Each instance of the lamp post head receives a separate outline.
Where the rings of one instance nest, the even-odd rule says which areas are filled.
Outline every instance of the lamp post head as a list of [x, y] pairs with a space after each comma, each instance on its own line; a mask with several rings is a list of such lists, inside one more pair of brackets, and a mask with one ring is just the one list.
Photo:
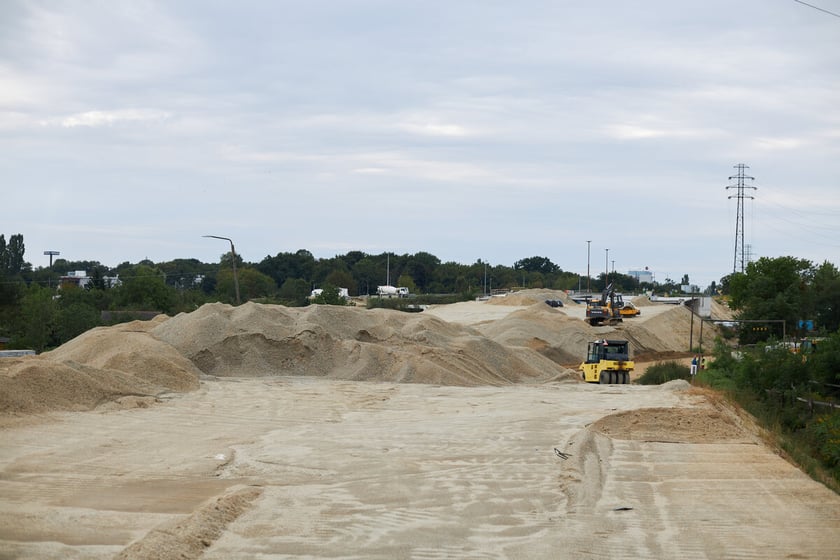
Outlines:
[[220, 236], [212, 235], [203, 235], [202, 237], [208, 238], [212, 238], [226, 240], [232, 243], [232, 240], [229, 238]]

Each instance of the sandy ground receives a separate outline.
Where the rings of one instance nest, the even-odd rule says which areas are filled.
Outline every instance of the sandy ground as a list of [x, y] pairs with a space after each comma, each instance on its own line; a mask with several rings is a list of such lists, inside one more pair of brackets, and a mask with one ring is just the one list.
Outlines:
[[[520, 381], [512, 384], [465, 386], [305, 376], [220, 377], [203, 374], [197, 391], [162, 393], [118, 406], [102, 405], [84, 412], [52, 412], [2, 429], [0, 448], [0, 558], [65, 559], [130, 558], [417, 558], [840, 558], [840, 498], [796, 469], [763, 444], [750, 420], [679, 381], [661, 387], [588, 385], [574, 381]], [[515, 309], [460, 304], [435, 314], [474, 325], [503, 320]], [[155, 331], [175, 341], [174, 318]]]

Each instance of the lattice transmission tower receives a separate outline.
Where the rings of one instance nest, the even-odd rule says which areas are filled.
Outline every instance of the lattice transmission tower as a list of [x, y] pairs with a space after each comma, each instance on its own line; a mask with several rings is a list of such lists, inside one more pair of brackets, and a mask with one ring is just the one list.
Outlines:
[[745, 251], [744, 226], [744, 199], [754, 199], [754, 197], [745, 193], [746, 189], [758, 190], [753, 186], [744, 184], [746, 180], [754, 180], [754, 177], [745, 175], [745, 170], [750, 168], [746, 165], [741, 163], [734, 166], [738, 170], [737, 174], [729, 177], [729, 180], [737, 179], [736, 184], [727, 186], [726, 189], [735, 189], [735, 194], [728, 197], [730, 199], [735, 198], [737, 202], [736, 215], [736, 223], [735, 244], [733, 268], [733, 273], [738, 272], [738, 264], [740, 260], [740, 272], [744, 272], [748, 255]]

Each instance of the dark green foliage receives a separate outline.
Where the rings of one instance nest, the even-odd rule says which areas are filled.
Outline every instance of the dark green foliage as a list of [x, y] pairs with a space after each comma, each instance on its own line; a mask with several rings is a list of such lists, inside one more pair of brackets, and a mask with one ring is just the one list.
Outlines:
[[816, 322], [817, 327], [825, 332], [835, 332], [840, 326], [840, 273], [830, 262], [816, 267], [809, 261], [792, 257], [764, 258], [748, 264], [746, 272], [733, 274], [723, 280], [730, 294], [730, 306], [738, 312], [738, 319], [754, 321], [775, 321], [761, 324], [752, 324], [741, 327], [740, 344], [750, 344], [765, 341], [771, 338], [780, 339], [785, 335], [797, 334], [797, 326], [800, 320], [811, 320]]
[[[727, 392], [768, 428], [778, 430], [784, 448], [813, 474], [834, 488], [840, 488], [840, 411], [818, 403], [840, 403], [840, 390], [838, 380], [840, 369], [840, 331], [817, 342], [816, 351], [803, 354], [794, 352], [784, 344], [773, 343], [745, 348], [735, 351], [718, 341], [710, 367], [697, 377], [700, 381]], [[820, 471], [829, 475], [820, 476]], [[826, 476], [833, 477], [833, 483]]]
[[0, 276], [12, 277], [22, 272], [28, 266], [24, 259], [25, 247], [22, 234], [11, 235], [7, 244], [4, 234], [0, 234]]
[[311, 279], [315, 264], [315, 258], [311, 253], [305, 250], [300, 250], [295, 253], [279, 253], [273, 257], [267, 256], [261, 262], [256, 265], [257, 270], [273, 279], [278, 286], [282, 286], [289, 278], [296, 278]]
[[157, 311], [168, 314], [174, 310], [177, 299], [175, 291], [166, 285], [164, 274], [158, 269], [145, 265], [136, 265], [126, 275], [121, 276], [122, 284], [113, 288], [115, 303], [118, 307], [126, 309]]
[[338, 287], [330, 284], [325, 284], [320, 294], [312, 298], [311, 302], [314, 304], [336, 305], [341, 306], [347, 305], [347, 301], [344, 297], [340, 296]]
[[644, 374], [639, 377], [636, 382], [643, 385], [647, 385], [662, 384], [677, 379], [681, 379], [690, 380], [690, 368], [675, 361], [667, 361], [648, 367]]
[[522, 270], [528, 272], [538, 272], [544, 274], [549, 274], [557, 272], [560, 268], [546, 257], [531, 257], [514, 262], [514, 270]]
[[822, 460], [829, 466], [837, 471], [840, 467], [840, 411], [836, 410], [832, 410], [820, 415], [817, 419], [808, 426], [808, 429]]
[[72, 339], [90, 329], [100, 325], [100, 312], [93, 306], [80, 302], [75, 302], [68, 305], [60, 305], [55, 318], [55, 334], [58, 344], [63, 343]]
[[303, 279], [295, 278], [288, 278], [278, 291], [278, 297], [281, 302], [289, 306], [305, 306], [308, 302], [308, 297], [311, 291], [309, 282]]
[[54, 343], [54, 332], [56, 317], [57, 305], [53, 296], [53, 291], [47, 288], [32, 284], [27, 290], [22, 299], [20, 317], [16, 327], [16, 335], [13, 339], [13, 346], [19, 348], [29, 348], [39, 352], [43, 351]]

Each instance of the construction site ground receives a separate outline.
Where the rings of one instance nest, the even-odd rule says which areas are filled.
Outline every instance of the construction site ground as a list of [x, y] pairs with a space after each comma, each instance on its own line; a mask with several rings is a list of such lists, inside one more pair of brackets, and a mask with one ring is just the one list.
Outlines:
[[[675, 306], [645, 306], [640, 322], [601, 334], [582, 322], [572, 304], [558, 309], [535, 305], [543, 293], [519, 302], [467, 302], [407, 315], [385, 310], [311, 308], [296, 310], [266, 306], [206, 306], [190, 314], [92, 331], [48, 354], [0, 361], [0, 558], [63, 559], [136, 558], [405, 558], [428, 559], [463, 558], [840, 558], [840, 497], [811, 479], [769, 447], [750, 418], [713, 393], [676, 381], [660, 386], [586, 384], [553, 357], [575, 354], [591, 336], [629, 334], [640, 352], [656, 353], [657, 321], [664, 341], [691, 318]], [[557, 324], [557, 331], [533, 337], [531, 325]]]

